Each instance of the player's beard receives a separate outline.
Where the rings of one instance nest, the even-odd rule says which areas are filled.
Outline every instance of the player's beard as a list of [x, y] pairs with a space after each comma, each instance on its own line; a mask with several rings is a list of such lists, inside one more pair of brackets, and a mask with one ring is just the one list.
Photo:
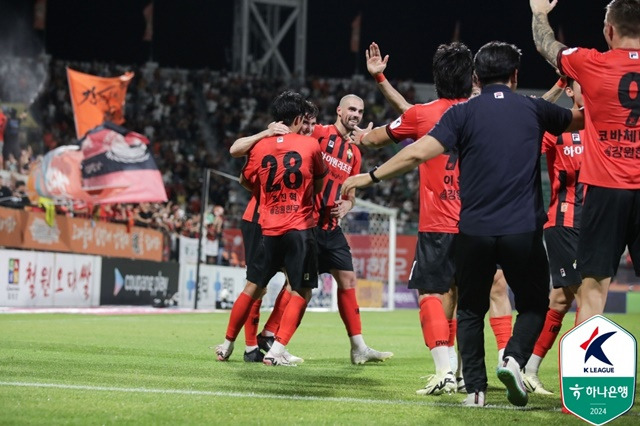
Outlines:
[[361, 120], [353, 120], [353, 121], [349, 118], [352, 118], [348, 116], [342, 119], [342, 123], [346, 130], [350, 133], [354, 131], [356, 126], [360, 123]]

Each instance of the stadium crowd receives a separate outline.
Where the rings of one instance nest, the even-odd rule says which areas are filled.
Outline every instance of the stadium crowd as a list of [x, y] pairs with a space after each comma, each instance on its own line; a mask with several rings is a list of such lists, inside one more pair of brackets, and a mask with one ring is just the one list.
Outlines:
[[[147, 220], [136, 220], [137, 225], [157, 227], [175, 235], [197, 236], [199, 228], [203, 168], [210, 168], [238, 176], [243, 160], [229, 160], [228, 149], [236, 138], [259, 132], [270, 122], [268, 107], [275, 95], [291, 85], [282, 80], [253, 77], [242, 77], [226, 71], [169, 69], [157, 67], [154, 63], [135, 66], [93, 62], [67, 62], [46, 57], [36, 58], [2, 57], [0, 67], [6, 77], [0, 89], [0, 95], [6, 115], [16, 112], [16, 105], [28, 107], [29, 120], [20, 127], [15, 155], [5, 144], [5, 157], [2, 163], [4, 183], [8, 191], [13, 192], [17, 183], [26, 181], [31, 163], [38, 160], [46, 152], [59, 146], [77, 143], [65, 67], [103, 77], [120, 75], [132, 70], [135, 75], [127, 90], [124, 126], [149, 138], [152, 152], [163, 179], [170, 203], [128, 206], [117, 205], [97, 207], [89, 214], [86, 206], [76, 205], [58, 208], [60, 213], [87, 216], [100, 220], [127, 221], [150, 209], [152, 217]], [[331, 123], [339, 99], [347, 93], [360, 93], [365, 101], [364, 123], [378, 124], [395, 118], [395, 114], [375, 88], [375, 81], [357, 76], [351, 79], [328, 79], [312, 76], [302, 82], [295, 82], [292, 87], [314, 102], [319, 108], [318, 123]], [[409, 174], [406, 179], [391, 181], [358, 195], [375, 203], [398, 207], [400, 211], [398, 224], [400, 232], [411, 232], [417, 227], [417, 204], [413, 199], [417, 191], [417, 174]], [[227, 178], [212, 173], [208, 205], [225, 207], [224, 226], [229, 228], [237, 227], [248, 196], [243, 189]], [[366, 170], [393, 154], [394, 150], [364, 152], [362, 169]], [[398, 87], [408, 100], [415, 102], [415, 90], [410, 82], [399, 82]], [[6, 81], [19, 81], [20, 91]], [[26, 67], [36, 71], [25, 73]], [[6, 125], [5, 136], [11, 130]]]

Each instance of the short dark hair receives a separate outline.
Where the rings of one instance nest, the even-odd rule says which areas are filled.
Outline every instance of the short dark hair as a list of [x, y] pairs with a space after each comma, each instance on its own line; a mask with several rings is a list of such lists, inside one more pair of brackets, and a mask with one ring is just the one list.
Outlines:
[[479, 83], [482, 85], [507, 82], [509, 78], [520, 65], [521, 51], [515, 45], [503, 42], [493, 41], [482, 46], [475, 55], [474, 62], [475, 70]]
[[472, 90], [473, 74], [473, 57], [471, 51], [465, 44], [458, 42], [454, 42], [447, 44], [441, 44], [437, 49], [434, 55], [432, 66], [436, 92], [439, 98], [453, 99], [466, 98], [470, 96]]
[[305, 100], [305, 116], [312, 118], [317, 117], [319, 113], [319, 110], [317, 106], [312, 102], [308, 100]]
[[624, 37], [640, 37], [640, 0], [613, 0], [606, 6], [608, 23], [614, 26], [619, 34]]
[[304, 99], [300, 93], [289, 91], [283, 92], [274, 99], [271, 105], [271, 115], [275, 121], [281, 121], [286, 125], [291, 125], [297, 116], [303, 116], [306, 110], [306, 105]]

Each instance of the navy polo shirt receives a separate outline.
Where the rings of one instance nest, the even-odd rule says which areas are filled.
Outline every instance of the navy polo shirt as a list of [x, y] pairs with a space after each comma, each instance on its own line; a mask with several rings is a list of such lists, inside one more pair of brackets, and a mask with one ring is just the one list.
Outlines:
[[541, 141], [545, 131], [557, 135], [566, 130], [572, 119], [571, 111], [543, 100], [515, 94], [506, 85], [496, 84], [484, 87], [480, 95], [465, 102], [451, 107], [429, 134], [436, 139], [449, 151], [457, 151], [459, 156], [461, 208], [459, 230], [465, 234], [479, 236], [495, 236], [529, 232], [542, 228], [546, 218], [543, 204], [540, 174]]

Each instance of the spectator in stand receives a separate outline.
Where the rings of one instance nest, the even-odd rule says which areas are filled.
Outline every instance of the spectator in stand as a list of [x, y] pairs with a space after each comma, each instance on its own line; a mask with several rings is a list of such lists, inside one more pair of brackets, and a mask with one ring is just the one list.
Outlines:
[[13, 192], [7, 184], [7, 180], [4, 176], [0, 175], [0, 204], [5, 205], [9, 204], [11, 201], [11, 197], [13, 196]]
[[153, 221], [153, 213], [151, 209], [150, 203], [146, 202], [142, 202], [137, 206], [133, 208], [133, 217], [135, 226], [151, 227]]
[[15, 184], [13, 195], [16, 199], [16, 205], [22, 208], [31, 205], [30, 201], [26, 193], [26, 184], [23, 180], [18, 180]]
[[7, 117], [2, 109], [0, 109], [0, 169], [4, 169], [4, 158], [3, 154], [4, 150], [4, 134], [6, 127], [8, 118]]

